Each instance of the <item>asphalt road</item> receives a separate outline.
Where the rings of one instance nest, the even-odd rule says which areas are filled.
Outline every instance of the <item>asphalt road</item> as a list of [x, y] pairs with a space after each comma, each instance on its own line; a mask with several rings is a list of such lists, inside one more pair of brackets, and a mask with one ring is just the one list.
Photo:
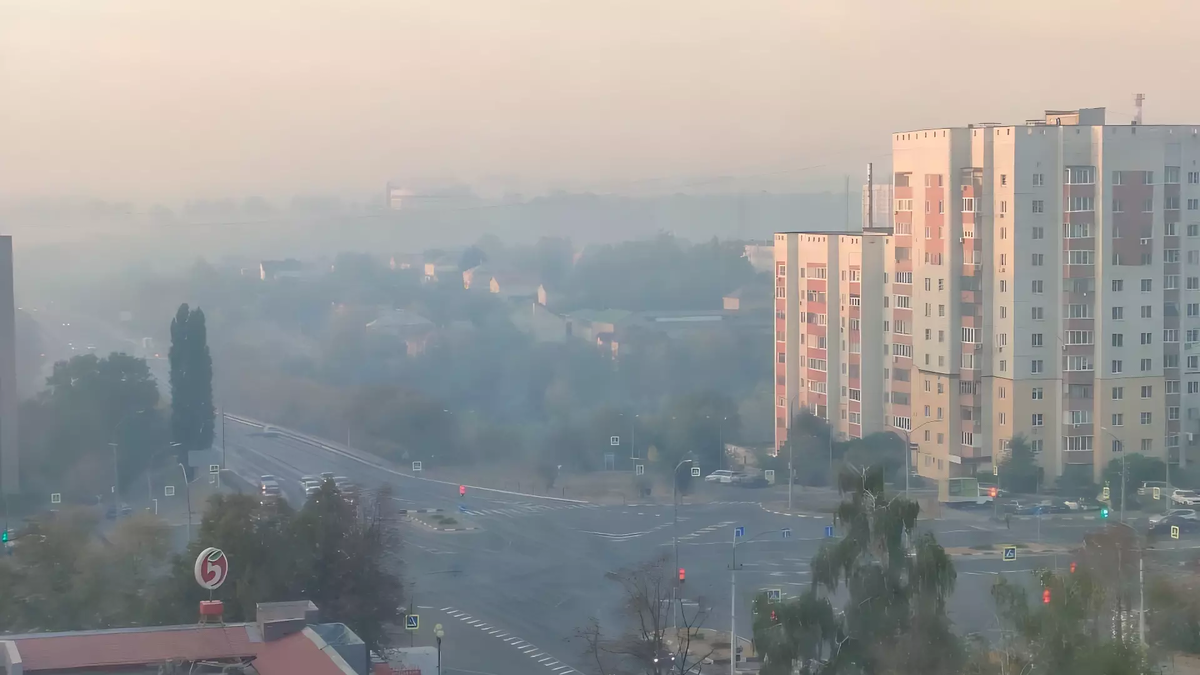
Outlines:
[[[288, 501], [301, 503], [300, 476], [332, 470], [368, 489], [390, 485], [399, 508], [417, 509], [440, 508], [479, 530], [441, 533], [413, 523], [404, 532], [405, 577], [422, 615], [418, 644], [437, 622], [445, 625], [447, 655], [458, 639], [469, 654], [458, 668], [501, 675], [547, 671], [564, 675], [588, 665], [573, 634], [593, 616], [609, 631], [622, 626], [620, 591], [604, 574], [661, 556], [673, 556], [671, 505], [601, 506], [472, 488], [460, 502], [457, 485], [422, 479], [358, 461], [342, 445], [326, 441], [306, 442], [284, 436], [264, 437], [259, 427], [226, 420], [227, 467], [250, 480], [264, 473], [279, 476]], [[778, 588], [785, 596], [799, 594], [811, 581], [808, 562], [822, 544], [829, 516], [799, 517], [769, 513], [755, 503], [746, 503], [748, 492], [730, 488], [730, 502], [680, 505], [678, 516], [678, 566], [686, 569], [685, 600], [712, 607], [705, 626], [727, 631], [730, 621], [730, 571], [734, 527], [746, 526], [746, 540], [737, 547], [738, 634], [748, 634], [751, 598], [760, 589]], [[1036, 568], [1069, 565], [1070, 554], [1036, 555], [1020, 551], [1016, 562], [1002, 562], [994, 553], [955, 558], [959, 583], [950, 603], [951, 617], [962, 632], [988, 632], [996, 629], [989, 588], [1001, 574], [1028, 584]], [[1013, 520], [1010, 529], [989, 520], [988, 513], [964, 513], [944, 520], [921, 521], [920, 528], [934, 532], [943, 546], [967, 548], [1016, 542], [1077, 545], [1085, 532], [1098, 526], [1093, 519]], [[782, 538], [781, 528], [790, 528], [791, 538]]]

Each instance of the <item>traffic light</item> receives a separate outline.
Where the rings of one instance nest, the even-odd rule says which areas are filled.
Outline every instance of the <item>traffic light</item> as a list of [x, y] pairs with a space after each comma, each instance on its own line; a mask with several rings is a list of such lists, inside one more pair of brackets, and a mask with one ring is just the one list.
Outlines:
[[0, 533], [0, 543], [7, 543], [9, 540], [9, 532], [6, 528], [1, 535]]
[[679, 568], [678, 573], [678, 579], [681, 584], [685, 582], [685, 568]]
[[461, 497], [465, 496], [466, 492], [466, 486], [464, 485], [460, 485], [459, 487], [459, 491], [460, 497]]
[[777, 623], [778, 619], [776, 610], [772, 610], [770, 615], [770, 619], [772, 623]]
[[1107, 507], [1103, 507], [1100, 511], [1100, 518], [1103, 519], [1107, 519], [1109, 516], [1109, 510]]
[[1049, 604], [1051, 600], [1051, 592], [1049, 588], [1045, 588], [1043, 592], [1042, 597], [1044, 604]]
[[1070, 573], [1075, 573], [1076, 569], [1076, 562], [1071, 562], [1070, 565]]
[[997, 487], [992, 486], [989, 490], [989, 496], [992, 498], [996, 498], [998, 495], [998, 491]]

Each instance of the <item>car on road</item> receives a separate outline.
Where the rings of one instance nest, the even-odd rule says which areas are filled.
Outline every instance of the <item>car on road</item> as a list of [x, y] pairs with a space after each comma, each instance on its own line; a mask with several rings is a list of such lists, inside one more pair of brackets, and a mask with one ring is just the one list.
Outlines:
[[307, 489], [311, 485], [315, 485], [318, 487], [323, 483], [323, 479], [315, 476], [308, 475], [300, 477], [299, 481], [302, 489]]
[[1070, 511], [1095, 511], [1102, 509], [1102, 504], [1098, 501], [1092, 498], [1086, 497], [1077, 497], [1079, 498], [1067, 499], [1063, 503]]
[[1149, 516], [1149, 522], [1152, 526], [1165, 518], [1176, 517], [1191, 520], [1195, 520], [1200, 521], [1200, 513], [1196, 509], [1185, 508], [1181, 509], [1172, 509], [1163, 514], [1157, 514]]
[[734, 482], [735, 472], [727, 470], [717, 470], [705, 477], [705, 482], [730, 483]]
[[1149, 531], [1154, 534], [1169, 533], [1172, 526], [1178, 526], [1181, 533], [1200, 531], [1200, 520], [1176, 516], [1169, 516], [1161, 519], [1151, 525]]
[[332, 472], [321, 472], [320, 476], [321, 481], [332, 480], [335, 478], [335, 474]]
[[1195, 506], [1200, 505], [1200, 493], [1193, 490], [1189, 490], [1177, 489], [1172, 493], [1171, 498], [1172, 503], [1184, 506]]
[[1158, 487], [1162, 493], [1167, 492], [1169, 487], [1167, 483], [1162, 481], [1143, 481], [1137, 490], [1137, 495], [1142, 496], [1153, 493], [1153, 488]]
[[738, 487], [751, 488], [761, 488], [768, 487], [769, 483], [763, 475], [759, 474], [748, 474], [743, 473], [736, 474], [732, 483]]

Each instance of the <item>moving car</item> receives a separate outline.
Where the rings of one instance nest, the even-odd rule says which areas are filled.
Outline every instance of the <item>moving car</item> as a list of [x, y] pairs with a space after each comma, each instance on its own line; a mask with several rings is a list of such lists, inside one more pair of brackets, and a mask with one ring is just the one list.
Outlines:
[[1200, 512], [1194, 509], [1186, 508], [1181, 509], [1172, 509], [1163, 514], [1157, 514], [1149, 516], [1149, 522], [1152, 526], [1165, 518], [1172, 517], [1176, 517], [1191, 520], [1196, 520], [1200, 521]]
[[734, 481], [735, 472], [727, 470], [717, 470], [705, 477], [705, 482], [733, 483]]
[[332, 472], [322, 472], [320, 475], [320, 479], [323, 481], [327, 480], [331, 480], [335, 478], [335, 474]]
[[1188, 532], [1194, 532], [1200, 530], [1200, 520], [1178, 516], [1168, 516], [1162, 518], [1150, 526], [1149, 531], [1156, 534], [1169, 533], [1172, 526], [1178, 526], [1181, 533]]
[[1172, 493], [1171, 498], [1172, 503], [1184, 506], [1195, 506], [1200, 505], [1200, 493], [1193, 490], [1189, 490], [1177, 489]]
[[1069, 509], [1073, 511], [1093, 511], [1102, 509], [1102, 504], [1098, 501], [1094, 499], [1086, 497], [1077, 497], [1079, 498], [1065, 500], [1063, 503]]

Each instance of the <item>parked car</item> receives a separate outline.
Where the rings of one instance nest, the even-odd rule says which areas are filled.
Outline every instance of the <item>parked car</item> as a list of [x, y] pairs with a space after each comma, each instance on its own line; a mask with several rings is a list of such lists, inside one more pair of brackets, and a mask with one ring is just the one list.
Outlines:
[[1171, 498], [1172, 503], [1184, 506], [1195, 506], [1200, 505], [1200, 493], [1193, 490], [1187, 490], [1177, 489], [1172, 493]]
[[734, 480], [735, 472], [727, 470], [717, 470], [705, 477], [705, 482], [732, 483]]
[[1196, 509], [1185, 508], [1181, 509], [1172, 509], [1163, 514], [1157, 514], [1149, 516], [1149, 522], [1151, 526], [1167, 517], [1176, 517], [1191, 520], [1195, 520], [1200, 521], [1200, 513]]

